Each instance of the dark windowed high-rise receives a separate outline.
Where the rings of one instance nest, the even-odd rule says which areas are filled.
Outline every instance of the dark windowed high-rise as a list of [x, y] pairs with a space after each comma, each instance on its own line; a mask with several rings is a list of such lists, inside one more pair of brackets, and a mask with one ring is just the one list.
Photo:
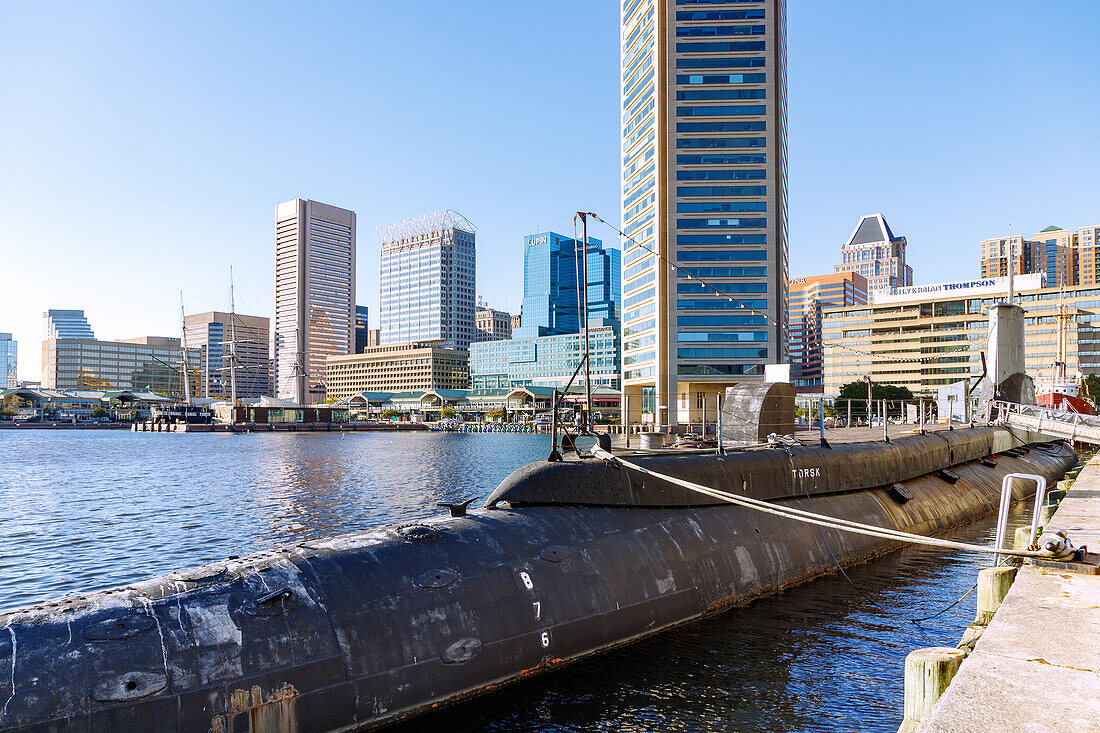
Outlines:
[[[517, 337], [577, 333], [581, 328], [578, 304], [578, 240], [552, 232], [525, 236], [524, 244], [524, 296], [521, 308], [521, 326], [513, 333]], [[620, 304], [621, 252], [615, 249], [604, 249], [601, 240], [589, 237], [586, 252], [588, 275], [588, 315], [590, 319], [618, 319]]]
[[368, 344], [368, 307], [356, 305], [355, 308], [355, 342], [354, 353], [363, 353]]

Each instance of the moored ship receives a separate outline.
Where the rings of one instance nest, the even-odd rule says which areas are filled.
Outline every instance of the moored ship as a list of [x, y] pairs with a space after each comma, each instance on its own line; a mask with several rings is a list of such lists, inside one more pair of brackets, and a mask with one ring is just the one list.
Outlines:
[[[898, 541], [827, 530], [726, 503], [608, 461], [587, 459], [529, 464], [505, 479], [480, 510], [452, 507], [452, 516], [282, 547], [111, 590], [56, 601], [0, 615], [0, 669], [12, 669], [9, 691], [0, 690], [0, 730], [368, 730], [644, 637], [898, 547]], [[1001, 428], [983, 427], [896, 438], [891, 442], [815, 446], [773, 445], [731, 452], [629, 454], [633, 464], [730, 493], [893, 529], [933, 535], [994, 510], [1003, 475], [1023, 471], [1055, 481], [1077, 460], [1068, 445]]]

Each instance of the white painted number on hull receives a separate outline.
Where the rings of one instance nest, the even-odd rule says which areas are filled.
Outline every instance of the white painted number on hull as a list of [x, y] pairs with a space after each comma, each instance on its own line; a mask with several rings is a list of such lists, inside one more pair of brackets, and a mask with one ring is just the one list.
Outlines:
[[534, 608], [536, 620], [541, 619], [541, 602], [536, 601], [532, 604]]
[[523, 583], [527, 589], [533, 589], [534, 585], [532, 580], [530, 576], [527, 572], [520, 572], [520, 577]]
[[543, 648], [549, 647], [550, 643], [550, 635], [548, 631], [543, 631], [540, 638], [541, 644]]

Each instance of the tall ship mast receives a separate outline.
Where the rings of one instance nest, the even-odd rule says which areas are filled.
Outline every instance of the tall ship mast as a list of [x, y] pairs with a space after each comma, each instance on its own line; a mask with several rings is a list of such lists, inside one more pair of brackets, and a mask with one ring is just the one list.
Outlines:
[[1063, 296], [1054, 318], [1057, 326], [1056, 335], [1056, 352], [1049, 381], [1040, 378], [1036, 391], [1036, 401], [1038, 405], [1055, 409], [1089, 415], [1096, 414], [1096, 410], [1091, 401], [1080, 396], [1078, 380], [1068, 374], [1068, 351], [1067, 347], [1069, 324], [1075, 322], [1076, 316], [1066, 304]]
[[230, 323], [229, 366], [231, 389], [231, 402], [235, 407], [237, 403], [237, 388], [236, 373], [239, 366], [236, 351], [236, 341], [235, 324], [236, 320], [235, 307], [235, 295], [233, 277], [233, 270], [231, 265], [230, 270], [230, 298], [231, 302]]
[[180, 370], [183, 383], [183, 390], [185, 397], [185, 403], [189, 405], [192, 404], [192, 398], [190, 390], [189, 369], [187, 356], [185, 314], [184, 308], [183, 293], [181, 289], [180, 294], [181, 324], [181, 339], [180, 344], [181, 352], [181, 366]]

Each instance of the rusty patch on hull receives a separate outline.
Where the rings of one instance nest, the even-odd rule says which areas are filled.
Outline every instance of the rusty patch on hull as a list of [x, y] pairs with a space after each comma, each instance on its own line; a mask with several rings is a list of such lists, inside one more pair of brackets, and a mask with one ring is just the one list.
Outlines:
[[259, 684], [252, 686], [250, 690], [236, 689], [230, 693], [229, 708], [226, 714], [213, 718], [209, 733], [297, 733], [298, 729], [294, 706], [299, 691], [292, 685], [287, 683], [265, 697]]

